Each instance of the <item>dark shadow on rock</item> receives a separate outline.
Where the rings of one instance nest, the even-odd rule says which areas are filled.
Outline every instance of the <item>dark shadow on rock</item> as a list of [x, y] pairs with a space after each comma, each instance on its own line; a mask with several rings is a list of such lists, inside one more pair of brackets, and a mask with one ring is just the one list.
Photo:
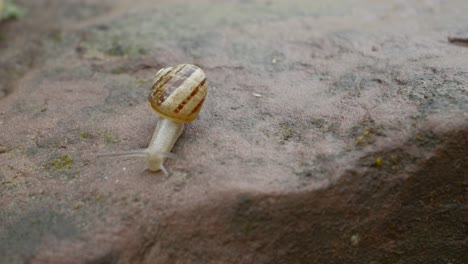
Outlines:
[[[415, 160], [417, 166], [392, 173], [382, 168], [370, 168], [361, 173], [349, 171], [337, 183], [326, 189], [302, 193], [279, 195], [256, 195], [248, 194], [225, 197], [192, 211], [176, 213], [163, 220], [157, 236], [144, 243], [155, 246], [145, 248], [143, 263], [175, 263], [183, 260], [189, 263], [463, 263], [464, 251], [466, 244], [463, 209], [464, 188], [467, 174], [468, 130], [465, 128], [455, 132], [438, 136], [442, 143], [433, 150], [433, 156], [423, 160]], [[396, 153], [395, 148], [383, 152]]]
[[[59, 240], [74, 237], [79, 233], [78, 227], [69, 219], [57, 212], [47, 209], [42, 210], [38, 209], [27, 214], [11, 223], [3, 228], [0, 234], [0, 263], [23, 263], [24, 259], [28, 259], [35, 254], [37, 248], [43, 245], [44, 240], [52, 237]], [[1, 219], [2, 222], [6, 222], [6, 219]]]

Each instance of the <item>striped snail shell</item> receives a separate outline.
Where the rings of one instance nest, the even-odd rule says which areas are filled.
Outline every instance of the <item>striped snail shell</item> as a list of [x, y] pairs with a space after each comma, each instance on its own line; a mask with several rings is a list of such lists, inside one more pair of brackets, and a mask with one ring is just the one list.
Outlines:
[[189, 64], [181, 64], [174, 67], [170, 67], [162, 69], [157, 73], [153, 83], [152, 90], [148, 98], [148, 101], [152, 109], [160, 115], [174, 122], [181, 123], [185, 123], [193, 121], [198, 115], [203, 104], [207, 91], [206, 75], [199, 67]]
[[198, 115], [203, 104], [207, 92], [206, 75], [199, 67], [189, 64], [181, 64], [174, 67], [164, 68], [158, 71], [152, 86], [152, 90], [148, 98], [149, 104], [154, 111], [161, 116], [157, 123], [156, 127], [150, 142], [146, 149], [120, 152], [106, 153], [97, 155], [102, 157], [123, 156], [128, 156], [141, 157], [145, 158], [147, 166], [150, 171], [156, 172], [162, 170], [166, 175], [170, 175], [168, 171], [164, 166], [164, 162], [166, 158], [173, 158], [175, 155], [170, 152], [182, 133], [184, 128], [184, 124], [193, 121]]

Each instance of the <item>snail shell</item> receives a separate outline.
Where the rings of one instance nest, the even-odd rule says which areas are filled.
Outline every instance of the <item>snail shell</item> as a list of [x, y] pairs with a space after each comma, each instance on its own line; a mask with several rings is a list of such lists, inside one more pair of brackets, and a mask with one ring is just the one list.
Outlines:
[[207, 91], [206, 75], [199, 67], [189, 64], [181, 64], [174, 67], [165, 68], [160, 70], [156, 75], [148, 101], [152, 109], [165, 118], [177, 123], [185, 123], [193, 121], [197, 116], [203, 104]]

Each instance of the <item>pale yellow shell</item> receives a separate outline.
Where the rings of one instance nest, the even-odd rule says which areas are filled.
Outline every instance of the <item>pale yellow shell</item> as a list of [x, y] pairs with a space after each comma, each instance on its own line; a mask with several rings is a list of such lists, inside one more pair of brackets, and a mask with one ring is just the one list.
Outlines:
[[189, 64], [181, 64], [176, 66], [162, 69], [157, 73], [153, 83], [152, 90], [148, 98], [148, 102], [153, 110], [163, 117], [178, 123], [185, 123], [193, 121], [197, 116], [203, 104], [207, 91], [206, 75], [199, 67]]

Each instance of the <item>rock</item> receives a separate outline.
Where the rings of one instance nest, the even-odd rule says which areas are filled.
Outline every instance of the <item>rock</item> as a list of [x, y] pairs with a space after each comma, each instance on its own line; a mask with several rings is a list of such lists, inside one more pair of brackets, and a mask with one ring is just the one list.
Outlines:
[[[183, 4], [162, 0], [156, 5], [151, 1], [38, 1], [24, 2], [28, 15], [0, 26], [0, 128], [0, 263], [399, 263], [464, 263], [464, 195], [467, 171], [468, 136], [467, 109], [468, 62], [463, 55], [468, 48], [447, 41], [448, 36], [467, 37], [457, 26], [468, 23], [466, 0], [450, 5], [435, 0], [415, 3], [354, 1], [297, 1], [295, 5], [280, 1], [242, 1], [215, 3], [203, 0]], [[189, 124], [173, 151], [181, 158], [165, 163], [172, 173], [170, 177], [145, 171], [144, 161], [131, 158], [97, 158], [96, 153], [141, 149], [148, 145], [157, 120], [146, 101], [154, 74], [161, 68], [181, 63], [193, 63], [203, 68], [208, 77], [210, 91], [198, 119]]]

